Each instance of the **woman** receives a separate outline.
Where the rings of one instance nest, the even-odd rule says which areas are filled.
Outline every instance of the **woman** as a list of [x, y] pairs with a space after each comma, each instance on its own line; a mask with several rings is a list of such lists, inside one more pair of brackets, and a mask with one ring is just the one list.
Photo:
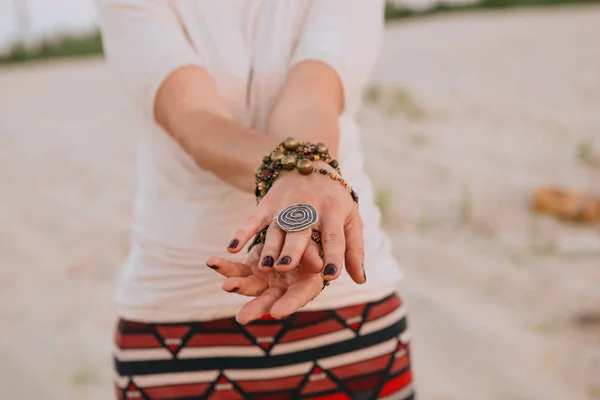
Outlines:
[[[146, 132], [140, 140], [138, 190], [131, 251], [121, 273], [117, 296], [119, 317], [115, 349], [116, 389], [118, 399], [290, 399], [311, 398], [334, 399], [407, 399], [413, 397], [405, 312], [396, 293], [400, 275], [387, 240], [379, 227], [379, 216], [363, 163], [355, 117], [362, 91], [377, 55], [382, 32], [382, 0], [248, 0], [240, 1], [98, 0], [107, 60], [140, 108], [139, 122]], [[310, 220], [297, 230], [284, 217], [273, 221], [283, 208], [301, 203], [290, 215], [308, 216]], [[262, 231], [249, 254], [242, 255], [248, 241]], [[361, 201], [359, 215], [355, 195], [345, 183], [352, 184]], [[337, 175], [338, 163], [345, 181]]]

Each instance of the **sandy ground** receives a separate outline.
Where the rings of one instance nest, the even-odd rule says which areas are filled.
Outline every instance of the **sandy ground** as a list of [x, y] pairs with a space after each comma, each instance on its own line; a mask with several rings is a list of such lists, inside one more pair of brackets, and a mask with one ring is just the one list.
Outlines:
[[[600, 315], [600, 266], [600, 231], [596, 228], [571, 227], [527, 211], [527, 195], [538, 185], [554, 183], [600, 192], [600, 170], [591, 156], [577, 157], [577, 148], [600, 150], [600, 73], [600, 6], [593, 7], [460, 15], [414, 20], [389, 27], [374, 81], [385, 89], [369, 94], [370, 102], [361, 113], [369, 170], [373, 174], [388, 228], [407, 276], [402, 288], [412, 314], [416, 376], [423, 400], [600, 400]], [[128, 230], [134, 186], [134, 145], [137, 132], [130, 116], [132, 110], [99, 59], [5, 68], [0, 71], [0, 307], [0, 399], [111, 399], [109, 348], [114, 320], [113, 292], [115, 276], [128, 247]]]

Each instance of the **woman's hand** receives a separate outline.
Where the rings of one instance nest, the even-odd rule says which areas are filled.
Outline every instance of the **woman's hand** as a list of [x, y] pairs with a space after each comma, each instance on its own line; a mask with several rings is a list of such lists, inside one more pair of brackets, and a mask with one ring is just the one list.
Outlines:
[[[323, 279], [319, 273], [309, 273], [298, 267], [286, 273], [279, 273], [270, 268], [265, 270], [259, 267], [260, 254], [263, 249], [263, 244], [257, 244], [245, 259], [243, 263], [234, 262], [218, 257], [212, 257], [207, 260], [208, 266], [227, 278], [221, 287], [226, 291], [248, 296], [257, 297], [244, 305], [237, 313], [236, 320], [242, 324], [246, 324], [261, 317], [266, 314], [270, 314], [275, 318], [283, 318], [297, 311], [317, 296], [323, 288]], [[319, 246], [312, 241], [308, 246], [310, 254], [318, 254]]]
[[[339, 276], [344, 261], [349, 274], [354, 281], [360, 284], [366, 282], [363, 264], [364, 259], [363, 224], [357, 208], [348, 190], [339, 183], [324, 175], [314, 173], [304, 176], [295, 171], [282, 171], [267, 194], [262, 200], [244, 227], [237, 231], [229, 247], [229, 252], [238, 253], [254, 235], [266, 226], [270, 224], [265, 243], [261, 253], [259, 263], [261, 271], [274, 270], [281, 273], [293, 271], [301, 263], [306, 272], [318, 272], [317, 268], [323, 265], [321, 272], [324, 280], [333, 280]], [[320, 231], [323, 250], [323, 263], [313, 262], [314, 256], [309, 253], [305, 256], [311, 242], [311, 229], [287, 233], [281, 230], [276, 223], [270, 223], [284, 207], [298, 203], [312, 204], [318, 210], [319, 218], [313, 229]], [[316, 162], [314, 167], [336, 171], [324, 162]], [[303, 257], [308, 258], [307, 262], [302, 261]]]

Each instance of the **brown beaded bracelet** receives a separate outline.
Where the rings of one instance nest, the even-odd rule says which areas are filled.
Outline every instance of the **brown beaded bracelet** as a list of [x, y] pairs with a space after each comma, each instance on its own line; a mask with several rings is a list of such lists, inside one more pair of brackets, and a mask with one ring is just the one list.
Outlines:
[[290, 171], [296, 169], [303, 175], [310, 174], [313, 170], [312, 162], [317, 161], [324, 161], [339, 172], [339, 166], [337, 161], [331, 158], [328, 147], [322, 143], [314, 144], [306, 142], [302, 143], [297, 142], [294, 138], [288, 137], [281, 143], [267, 156], [263, 158], [262, 163], [256, 170], [256, 187], [255, 194], [259, 202], [266, 194], [279, 174], [281, 170], [286, 170]]
[[[341, 177], [341, 172], [339, 168], [339, 163], [330, 156], [328, 147], [323, 143], [314, 144], [307, 142], [299, 143], [294, 138], [288, 137], [273, 150], [269, 156], [264, 157], [261, 165], [257, 168], [256, 175], [256, 184], [255, 195], [258, 203], [267, 193], [282, 170], [286, 170], [290, 171], [296, 168], [301, 174], [306, 175], [315, 172], [330, 176], [333, 179], [339, 182], [350, 191], [353, 199], [358, 205], [358, 197], [352, 189]], [[322, 161], [326, 163], [337, 170], [338, 174], [334, 174], [324, 169], [316, 169], [313, 165], [313, 161]]]
[[358, 207], [359, 202], [359, 198], [358, 195], [350, 185], [339, 175], [332, 173], [332, 172], [325, 169], [319, 168], [320, 169], [315, 169], [311, 172], [317, 173], [328, 176], [332, 179], [338, 182], [343, 186], [349, 191], [352, 198]]

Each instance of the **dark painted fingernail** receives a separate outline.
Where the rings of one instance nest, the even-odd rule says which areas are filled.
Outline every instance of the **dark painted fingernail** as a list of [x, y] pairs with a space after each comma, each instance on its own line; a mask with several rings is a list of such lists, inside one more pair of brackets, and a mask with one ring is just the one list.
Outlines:
[[327, 276], [331, 276], [336, 274], [336, 270], [337, 270], [336, 266], [333, 264], [328, 264], [324, 269], [324, 275]]
[[283, 256], [277, 263], [277, 265], [289, 265], [291, 262], [291, 258], [288, 256]]
[[231, 241], [228, 247], [228, 248], [233, 249], [237, 247], [239, 243], [239, 240], [235, 239]]
[[233, 288], [227, 292], [234, 292], [232, 293], [238, 292], [239, 288], [237, 287], [235, 287]]
[[263, 258], [262, 266], [267, 267], [272, 267], [274, 262], [274, 261], [273, 257], [269, 256], [267, 256]]
[[217, 270], [219, 267], [215, 265], [207, 265], [208, 267], [214, 270]]

